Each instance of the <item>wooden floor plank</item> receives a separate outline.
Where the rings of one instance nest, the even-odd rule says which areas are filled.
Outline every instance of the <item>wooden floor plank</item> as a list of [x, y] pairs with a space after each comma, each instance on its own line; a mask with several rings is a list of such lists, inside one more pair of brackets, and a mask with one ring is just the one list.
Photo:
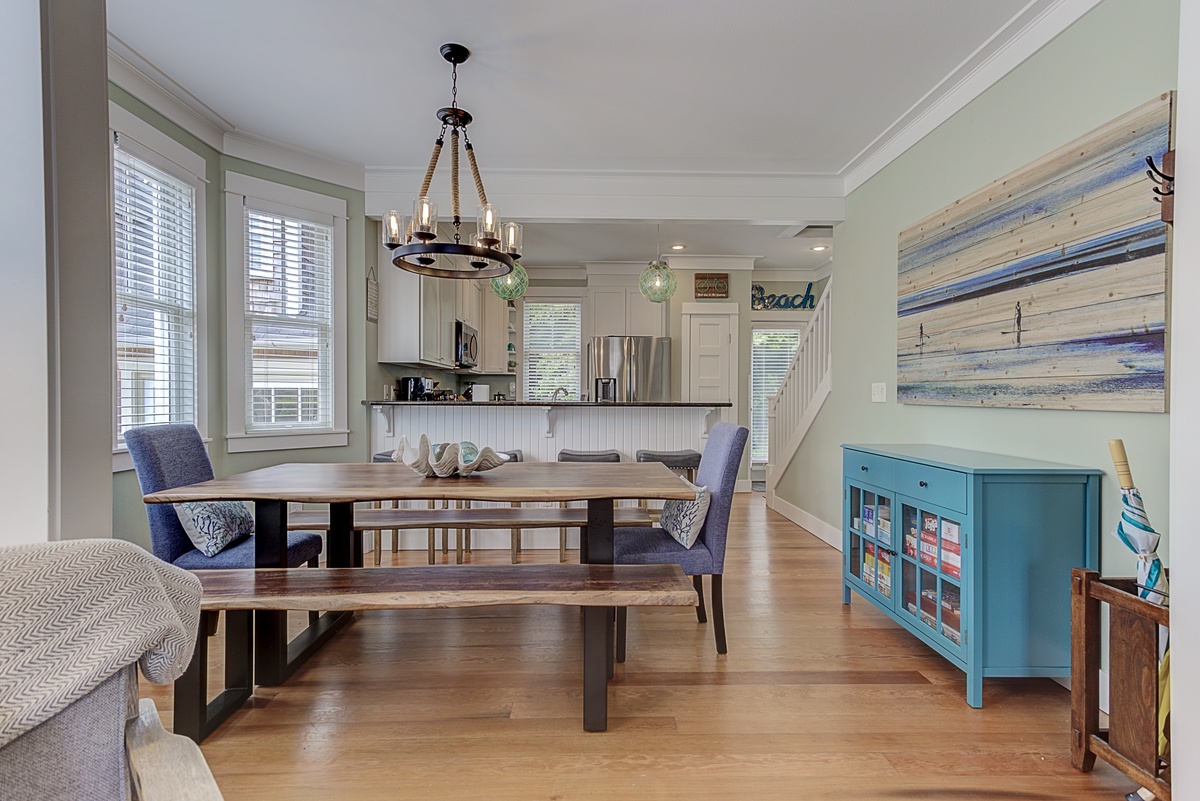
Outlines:
[[[628, 662], [618, 667], [610, 692], [609, 732], [588, 734], [578, 727], [582, 617], [575, 608], [527, 606], [363, 612], [282, 686], [263, 689], [201, 746], [227, 801], [385, 798], [592, 801], [619, 799], [711, 801], [838, 798], [859, 801], [910, 799], [1118, 799], [1135, 787], [1103, 763], [1091, 774], [1076, 773], [1069, 761], [1069, 692], [1047, 679], [984, 680], [985, 708], [966, 706], [964, 675], [866, 603], [840, 604], [840, 553], [765, 508], [761, 494], [739, 494], [734, 504], [724, 586], [729, 655], [716, 655], [711, 629], [686, 608], [642, 608], [630, 611]], [[143, 693], [155, 699], [165, 724], [170, 726], [171, 691], [143, 684]], [[505, 564], [508, 550], [475, 551], [466, 557], [476, 564]], [[425, 550], [387, 554], [384, 564], [421, 565]], [[558, 551], [524, 551], [529, 560], [555, 563]], [[297, 630], [307, 622], [303, 612], [289, 618]], [[213, 649], [213, 674], [220, 676], [219, 649]]]

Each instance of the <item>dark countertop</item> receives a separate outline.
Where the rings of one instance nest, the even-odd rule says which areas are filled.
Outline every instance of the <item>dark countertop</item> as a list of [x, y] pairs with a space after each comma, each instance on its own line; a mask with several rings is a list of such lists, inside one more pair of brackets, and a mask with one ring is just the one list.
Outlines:
[[520, 401], [483, 401], [479, 402], [457, 401], [385, 401], [363, 400], [363, 406], [417, 406], [510, 407], [603, 407], [607, 408], [616, 407], [689, 408], [727, 408], [733, 405], [729, 402], [698, 403], [686, 402], [642, 402], [628, 403], [606, 402], [542, 402]]

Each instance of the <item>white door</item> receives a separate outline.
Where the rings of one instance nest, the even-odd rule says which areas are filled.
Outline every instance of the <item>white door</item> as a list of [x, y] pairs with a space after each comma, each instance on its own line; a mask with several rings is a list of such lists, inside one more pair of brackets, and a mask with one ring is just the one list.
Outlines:
[[683, 303], [682, 308], [682, 393], [684, 400], [699, 403], [731, 403], [730, 407], [714, 411], [708, 418], [708, 424], [718, 421], [740, 422], [739, 399], [741, 392], [739, 365], [739, 306], [735, 303]]
[[690, 402], [735, 402], [736, 388], [733, 373], [735, 355], [732, 337], [731, 317], [727, 315], [690, 315], [688, 351], [688, 393]]

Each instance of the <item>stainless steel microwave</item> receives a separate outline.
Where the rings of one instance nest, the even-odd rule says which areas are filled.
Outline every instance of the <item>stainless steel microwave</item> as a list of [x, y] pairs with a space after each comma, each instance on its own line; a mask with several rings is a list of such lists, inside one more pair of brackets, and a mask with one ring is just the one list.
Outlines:
[[457, 367], [466, 368], [475, 368], [478, 363], [478, 338], [476, 330], [462, 322], [455, 320], [455, 362]]

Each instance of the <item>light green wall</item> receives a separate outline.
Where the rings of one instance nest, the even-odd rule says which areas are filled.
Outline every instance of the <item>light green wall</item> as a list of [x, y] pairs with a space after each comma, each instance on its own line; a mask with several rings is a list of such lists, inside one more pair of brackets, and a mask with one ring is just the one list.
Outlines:
[[[367, 387], [382, 383], [372, 359], [369, 368], [365, 353], [374, 352], [375, 324], [366, 323], [366, 254], [375, 259], [373, 243], [376, 232], [367, 226], [364, 214], [365, 201], [363, 192], [221, 154], [119, 87], [109, 83], [109, 99], [206, 159], [206, 251], [208, 315], [206, 340], [208, 352], [208, 435], [212, 440], [208, 450], [218, 477], [283, 462], [363, 461], [367, 458], [369, 439], [367, 411], [360, 401], [380, 395], [382, 386], [371, 396]], [[236, 172], [345, 200], [347, 204], [347, 306], [348, 406], [349, 444], [344, 447], [232, 454], [226, 450], [225, 345], [225, 299], [224, 173]], [[113, 473], [113, 536], [150, 548], [148, 525], [135, 472]]]
[[[1121, 544], [1108, 535], [1118, 519], [1118, 488], [1107, 447], [1108, 438], [1123, 437], [1152, 521], [1167, 530], [1168, 415], [1153, 414], [898, 405], [894, 400], [896, 362], [897, 237], [900, 231], [942, 207], [1175, 86], [1177, 54], [1175, 38], [1161, 32], [1176, 30], [1178, 0], [1107, 0], [846, 198], [846, 221], [835, 229], [836, 264], [833, 293], [833, 389], [796, 457], [782, 477], [776, 493], [786, 501], [840, 529], [842, 443], [933, 443], [1106, 469], [1102, 492], [1103, 569], [1129, 574], [1133, 564]], [[888, 382], [888, 403], [870, 403], [870, 383]]]

